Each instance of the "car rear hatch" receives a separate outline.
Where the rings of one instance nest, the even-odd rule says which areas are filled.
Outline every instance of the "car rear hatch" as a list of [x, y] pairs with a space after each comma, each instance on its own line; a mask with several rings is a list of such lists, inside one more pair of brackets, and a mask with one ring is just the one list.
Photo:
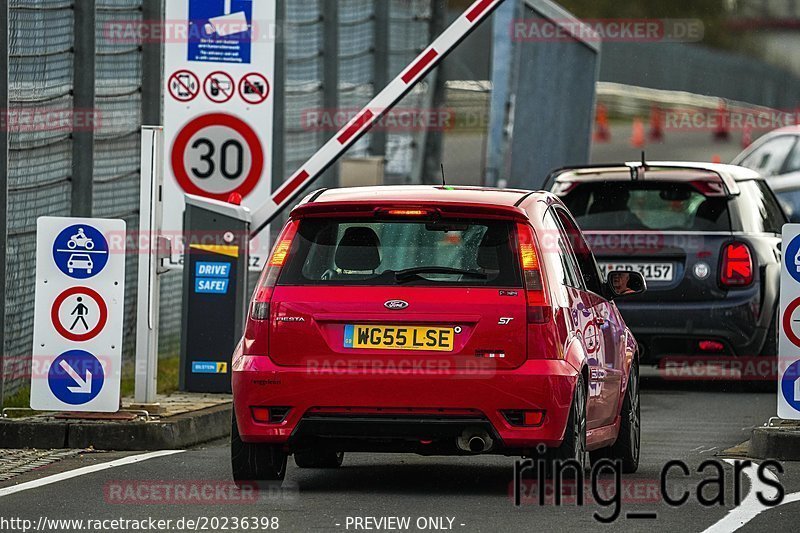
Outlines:
[[492, 368], [515, 368], [526, 359], [526, 303], [514, 229], [514, 211], [488, 209], [474, 216], [440, 207], [408, 205], [358, 207], [326, 204], [322, 208], [313, 206], [294, 212], [294, 234], [286, 246], [285, 260], [269, 301], [268, 354], [277, 365], [343, 372], [368, 370], [399, 374], [448, 372], [457, 369], [485, 368], [488, 359]]
[[583, 230], [604, 274], [612, 270], [636, 270], [643, 274], [648, 283], [648, 292], [631, 299], [639, 302], [698, 301], [726, 297], [725, 281], [736, 283], [737, 268], [732, 268], [729, 259], [735, 259], [744, 250], [728, 248], [734, 240], [728, 208], [732, 193], [717, 174], [693, 169], [641, 169], [633, 180], [630, 168], [619, 171], [568, 173], [558, 178], [553, 189], [571, 210]]

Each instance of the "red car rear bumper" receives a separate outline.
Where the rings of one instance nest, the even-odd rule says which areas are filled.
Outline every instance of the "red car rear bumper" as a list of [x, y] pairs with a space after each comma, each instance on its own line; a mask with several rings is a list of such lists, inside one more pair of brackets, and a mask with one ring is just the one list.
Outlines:
[[[529, 360], [517, 369], [468, 371], [450, 369], [421, 372], [399, 369], [353, 369], [289, 367], [276, 366], [267, 356], [247, 356], [238, 354], [234, 356], [232, 378], [235, 411], [241, 437], [245, 442], [288, 443], [303, 418], [311, 412], [366, 413], [376, 414], [383, 410], [395, 413], [406, 410], [410, 413], [439, 413], [443, 416], [461, 411], [476, 413], [490, 423], [500, 441], [500, 448], [511, 449], [532, 448], [541, 443], [557, 447], [563, 439], [578, 371], [564, 360]], [[538, 427], [512, 426], [501, 411], [508, 410], [544, 410], [544, 419]], [[261, 423], [254, 418], [253, 407], [289, 407], [290, 411], [280, 423]]]

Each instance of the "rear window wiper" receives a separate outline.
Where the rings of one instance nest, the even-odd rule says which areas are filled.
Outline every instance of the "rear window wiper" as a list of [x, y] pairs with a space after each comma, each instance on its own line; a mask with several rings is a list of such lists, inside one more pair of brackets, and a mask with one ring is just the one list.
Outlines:
[[439, 267], [432, 266], [428, 267], [419, 267], [406, 269], [395, 272], [395, 279], [398, 281], [406, 281], [418, 277], [422, 274], [445, 274], [460, 275], [477, 279], [487, 279], [487, 275], [483, 273], [474, 271], [445, 267]]

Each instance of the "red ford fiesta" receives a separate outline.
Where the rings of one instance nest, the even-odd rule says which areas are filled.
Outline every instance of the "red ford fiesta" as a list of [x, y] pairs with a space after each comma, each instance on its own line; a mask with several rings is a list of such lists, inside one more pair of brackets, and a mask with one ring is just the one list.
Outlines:
[[290, 454], [299, 467], [332, 468], [341, 465], [344, 452], [408, 452], [422, 454], [495, 454], [532, 456], [543, 443], [554, 458], [585, 460], [585, 456], [619, 458], [626, 472], [638, 467], [640, 422], [637, 345], [612, 300], [646, 290], [643, 278], [638, 273], [612, 272], [605, 281], [573, 218], [558, 199], [550, 193], [458, 187], [406, 186], [317, 191], [295, 208], [276, 243], [250, 304], [245, 334], [233, 358], [234, 412], [231, 449], [233, 477], [238, 480], [282, 480]]

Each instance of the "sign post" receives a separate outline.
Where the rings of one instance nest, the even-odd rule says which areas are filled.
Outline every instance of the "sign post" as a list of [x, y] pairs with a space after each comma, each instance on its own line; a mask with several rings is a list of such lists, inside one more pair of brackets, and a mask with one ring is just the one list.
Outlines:
[[160, 275], [166, 271], [162, 266], [162, 258], [170, 242], [161, 236], [161, 226], [163, 203], [162, 189], [163, 185], [163, 128], [145, 125], [142, 129], [140, 200], [140, 216], [138, 260], [136, 355], [135, 366], [135, 407], [153, 412], [159, 410], [156, 404], [158, 347]]
[[[275, 81], [276, 0], [170, 0], [166, 5], [166, 20], [183, 21], [187, 24], [187, 38], [165, 43], [164, 137], [166, 156], [164, 160], [164, 202], [169, 208], [164, 211], [163, 228], [166, 235], [179, 235], [182, 231], [184, 194], [226, 202], [231, 196], [241, 197], [241, 205], [253, 208], [271, 195], [272, 146], [274, 105], [270, 87]], [[260, 270], [269, 252], [268, 238], [253, 244], [251, 267]], [[182, 263], [183, 243], [174, 242], [172, 249], [171, 265], [177, 268]]]
[[780, 299], [780, 323], [778, 381], [778, 418], [792, 420], [800, 420], [800, 224], [788, 224], [783, 227], [782, 243], [783, 261], [781, 272]]
[[125, 221], [119, 220], [42, 217], [37, 220], [37, 251], [32, 373], [30, 406], [36, 410], [59, 410], [101, 412], [115, 412], [119, 409], [125, 269]]

